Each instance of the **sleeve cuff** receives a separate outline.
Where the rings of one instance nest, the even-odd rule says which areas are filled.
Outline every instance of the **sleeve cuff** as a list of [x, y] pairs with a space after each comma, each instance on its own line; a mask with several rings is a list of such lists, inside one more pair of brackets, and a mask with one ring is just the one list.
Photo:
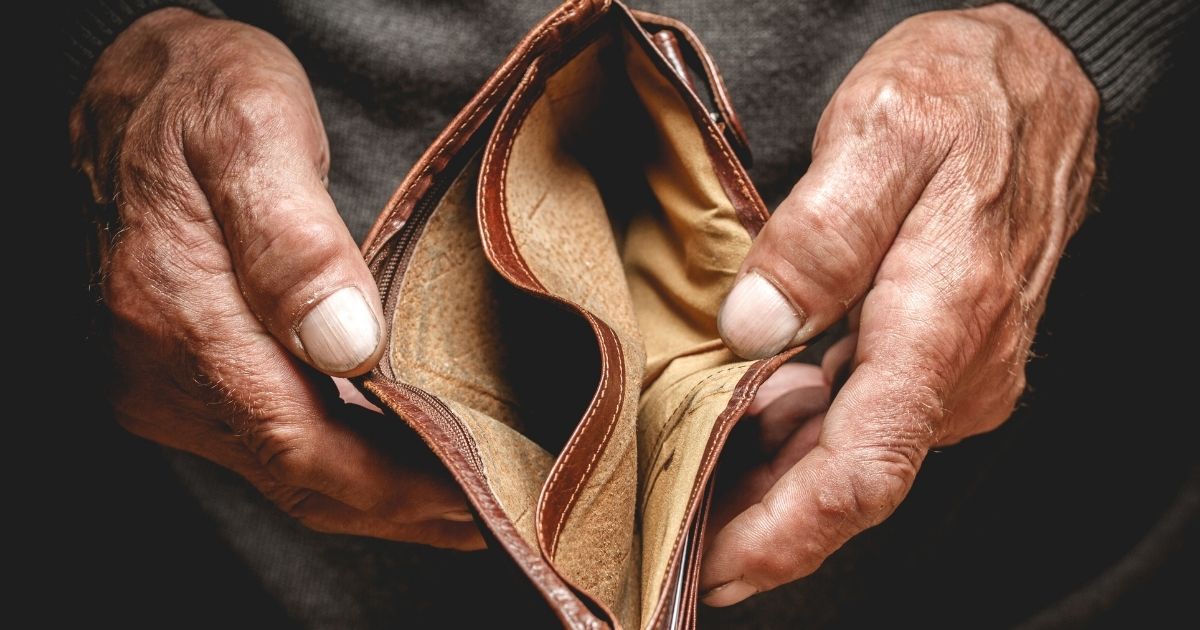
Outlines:
[[1197, 13], [1196, 4], [1188, 0], [1010, 0], [1014, 4], [1039, 16], [1074, 52], [1082, 67], [1094, 83], [1101, 97], [1103, 122], [1111, 124], [1119, 123], [1127, 116], [1139, 108], [1149, 90], [1161, 77], [1170, 64], [1171, 43], [1182, 31], [1182, 26]]
[[140, 17], [157, 9], [175, 6], [189, 9], [210, 17], [224, 17], [222, 11], [209, 0], [96, 0], [72, 2], [68, 5], [61, 35], [63, 43], [63, 91], [68, 108], [77, 99], [96, 61], [105, 49], [123, 30]]

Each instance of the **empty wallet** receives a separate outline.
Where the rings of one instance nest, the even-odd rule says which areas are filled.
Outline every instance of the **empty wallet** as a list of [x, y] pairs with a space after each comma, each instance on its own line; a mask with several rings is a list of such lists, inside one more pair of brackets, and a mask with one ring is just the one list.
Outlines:
[[743, 166], [750, 154], [716, 66], [689, 29], [676, 20], [629, 9], [618, 2], [578, 0], [560, 6], [529, 33], [414, 166], [370, 232], [363, 251], [382, 295], [390, 345], [378, 367], [357, 381], [362, 390], [418, 433], [461, 485], [491, 546], [507, 554], [544, 600], [554, 619], [571, 628], [669, 628], [694, 626], [701, 550], [714, 469], [731, 428], [745, 412], [759, 385], [796, 350], [761, 361], [742, 361], [724, 346], [717, 332], [717, 311], [767, 213]]

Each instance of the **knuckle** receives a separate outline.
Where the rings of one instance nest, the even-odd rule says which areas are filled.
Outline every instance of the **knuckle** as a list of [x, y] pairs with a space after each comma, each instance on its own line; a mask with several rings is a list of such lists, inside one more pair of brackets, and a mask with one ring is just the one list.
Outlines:
[[299, 485], [307, 476], [312, 462], [307, 433], [303, 428], [288, 423], [276, 421], [259, 421], [249, 430], [246, 438], [249, 447], [259, 462], [272, 478], [289, 485]]
[[327, 520], [321, 517], [317, 509], [313, 508], [311, 504], [312, 492], [298, 489], [289, 489], [289, 498], [288, 507], [284, 509], [287, 514], [306, 528], [321, 533], [334, 533]]
[[849, 114], [851, 135], [872, 143], [874, 150], [883, 154], [882, 160], [891, 163], [916, 162], [923, 163], [940, 154], [949, 141], [960, 117], [953, 106], [954, 99], [923, 87], [935, 80], [931, 77], [938, 70], [918, 61], [907, 67], [875, 71], [859, 80], [849, 90], [844, 99], [840, 99], [839, 108]]
[[304, 287], [331, 266], [347, 256], [349, 250], [344, 231], [322, 221], [280, 221], [280, 225], [271, 233], [262, 235], [249, 243], [245, 252], [247, 276], [258, 280], [256, 290], [267, 293], [268, 297], [280, 298]]
[[274, 236], [267, 239], [257, 258], [282, 258], [295, 259], [299, 256], [302, 264], [314, 266], [323, 266], [335, 261], [346, 253], [347, 249], [344, 231], [328, 223], [319, 221], [297, 221], [283, 223]]
[[337, 533], [315, 504], [314, 498], [318, 495], [313, 491], [278, 483], [270, 483], [261, 489], [264, 495], [283, 512], [306, 528], [321, 533]]
[[1009, 389], [1009, 395], [1011, 402], [1010, 408], [1023, 396], [1028, 386], [1026, 370], [1023, 363], [1014, 376], [1013, 383]]
[[860, 96], [862, 100], [862, 109], [870, 120], [889, 125], [906, 120], [906, 115], [910, 102], [906, 87], [899, 77], [891, 74], [884, 74], [869, 84], [864, 89]]
[[[936, 424], [945, 413], [945, 398], [940, 390], [936, 386], [929, 384], [916, 384], [902, 394], [900, 418], [906, 425], [910, 423], [919, 423], [927, 425], [923, 427], [925, 433], [914, 435], [903, 435], [899, 437], [913, 438], [928, 437], [930, 425]], [[923, 368], [932, 374], [931, 380], [942, 382], [946, 381], [947, 377], [934, 367]]]
[[984, 424], [983, 431], [989, 431], [998, 427], [1010, 418], [1016, 409], [1026, 389], [1026, 380], [1025, 371], [1022, 367], [1010, 377], [1008, 385], [1000, 389], [996, 400], [992, 407], [991, 413]]
[[888, 517], [896, 508], [907, 493], [916, 476], [920, 458], [916, 449], [904, 446], [896, 448], [889, 447], [875, 448], [859, 454], [848, 476], [847, 493], [832, 506], [849, 516], [848, 521], [860, 529], [876, 525]]
[[226, 88], [220, 101], [220, 106], [227, 128], [242, 137], [252, 139], [259, 139], [273, 137], [285, 130], [293, 116], [291, 110], [291, 99], [275, 86], [266, 82], [242, 81]]
[[137, 276], [130, 267], [134, 265], [131, 257], [118, 251], [110, 261], [109, 272], [103, 282], [103, 298], [108, 311], [114, 320], [121, 323], [134, 323], [143, 321], [149, 313], [146, 302], [141, 296], [142, 290], [141, 284], [137, 280]]
[[318, 517], [310, 513], [306, 513], [299, 516], [291, 515], [297, 522], [307, 529], [317, 533], [328, 534], [344, 533], [332, 525], [324, 519]]
[[212, 294], [222, 277], [230, 273], [228, 254], [218, 242], [206, 236], [182, 234], [174, 230], [146, 226], [124, 229], [115, 241], [104, 267], [101, 283], [103, 301], [114, 322], [145, 337], [162, 338], [171, 334], [168, 322], [174, 322], [176, 326], [188, 320], [201, 296]]
[[160, 287], [166, 279], [152, 262], [153, 257], [142, 243], [126, 239], [114, 248], [108, 261], [102, 281], [102, 295], [105, 306], [115, 323], [148, 337], [157, 337], [162, 333], [160, 324], [163, 310], [162, 298], [165, 294]]
[[866, 131], [879, 131], [890, 132], [897, 129], [907, 129], [914, 120], [911, 110], [914, 100], [902, 79], [895, 74], [885, 73], [877, 76], [872, 80], [863, 82], [852, 96], [852, 103], [860, 114]]
[[803, 246], [795, 246], [795, 237], [786, 239], [782, 255], [774, 258], [791, 264], [796, 275], [823, 288], [831, 297], [843, 303], [853, 302], [866, 287], [864, 270], [874, 269], [874, 256], [878, 251], [877, 238], [865, 221], [857, 216], [852, 203], [833, 195], [807, 191], [797, 191], [792, 200], [794, 211], [777, 216], [783, 220], [780, 226], [783, 231], [803, 239]]
[[800, 568], [792, 553], [788, 553], [774, 545], [749, 545], [744, 552], [744, 559], [745, 575], [754, 577], [754, 582], [759, 586], [782, 584], [790, 581], [796, 578]]
[[897, 347], [891, 354], [888, 365], [880, 365], [878, 361], [872, 361], [870, 367], [877, 372], [877, 377], [881, 382], [890, 384], [877, 393], [876, 411], [870, 426], [864, 428], [869, 436], [868, 446], [906, 447], [927, 444], [946, 415], [947, 390], [955, 380], [955, 349], [938, 351], [931, 346], [918, 348]]

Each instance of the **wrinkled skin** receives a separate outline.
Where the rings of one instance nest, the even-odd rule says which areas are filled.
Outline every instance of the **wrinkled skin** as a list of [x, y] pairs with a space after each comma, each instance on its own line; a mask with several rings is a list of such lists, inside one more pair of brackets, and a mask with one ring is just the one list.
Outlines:
[[[355, 287], [382, 322], [377, 288], [324, 186], [330, 153], [314, 99], [302, 67], [282, 43], [264, 32], [236, 22], [212, 20], [181, 9], [162, 9], [139, 19], [104, 52], [73, 112], [70, 123], [77, 164], [90, 179], [97, 203], [116, 203], [118, 230], [103, 267], [103, 299], [111, 313], [114, 378], [112, 401], [118, 420], [129, 431], [164, 445], [194, 453], [239, 473], [282, 509], [314, 529], [469, 549], [483, 546], [462, 496], [421, 443], [361, 408], [340, 404], [331, 379], [304, 363], [312, 361], [297, 332], [305, 315], [336, 288]], [[369, 357], [348, 369], [324, 370], [339, 377], [364, 373], [378, 360], [384, 345], [381, 338], [368, 340]]]
[[[993, 429], [1008, 418], [1025, 386], [1025, 364], [1058, 259], [1084, 216], [1093, 171], [1099, 97], [1069, 50], [1033, 16], [1007, 4], [979, 9], [925, 14], [904, 21], [872, 46], [837, 90], [818, 125], [810, 168], [760, 233], [741, 271], [763, 277], [787, 302], [795, 322], [764, 327], [762, 310], [731, 303], [748, 295], [735, 289], [722, 310], [722, 334], [732, 348], [747, 357], [776, 352], [779, 340], [801, 344], [849, 313], [851, 334], [829, 350], [821, 368], [793, 365], [771, 379], [754, 405], [761, 425], [763, 463], [750, 469], [720, 500], [702, 570], [706, 603], [725, 606], [809, 574], [852, 536], [886, 519], [905, 497], [928, 450]], [[839, 364], [850, 361], [853, 372], [827, 409], [830, 383]]]
[[[819, 123], [811, 167], [759, 235], [742, 269], [767, 279], [805, 319], [787, 343], [802, 343], [848, 314], [853, 333], [830, 349], [821, 366], [788, 365], [766, 384], [751, 409], [758, 426], [760, 462], [733, 481], [716, 508], [702, 574], [707, 603], [724, 606], [807, 575], [851, 536], [885, 519], [904, 498], [928, 449], [989, 430], [1006, 420], [1024, 386], [1024, 365], [1057, 260], [1082, 219], [1092, 174], [1098, 97], [1068, 50], [1037, 19], [1005, 4], [981, 9], [920, 15], [905, 21], [874, 45], [837, 91]], [[303, 69], [281, 43], [255, 28], [166, 8], [141, 18], [104, 52], [71, 118], [78, 165], [91, 179], [97, 202], [116, 204], [119, 231], [104, 267], [104, 298], [112, 313], [115, 383], [112, 400], [123, 427], [148, 439], [203, 456], [244, 476], [280, 507], [314, 529], [464, 548], [482, 546], [463, 499], [410, 435], [379, 436], [370, 416], [341, 405], [297, 337], [299, 323], [315, 302], [339, 287], [356, 287], [378, 314], [379, 296], [323, 185], [329, 149]], [[725, 316], [721, 333], [742, 355], [758, 355], [766, 346]], [[854, 372], [830, 405], [832, 375], [847, 362]], [[368, 371], [383, 349], [381, 340], [373, 356], [350, 369], [322, 371], [345, 376]]]

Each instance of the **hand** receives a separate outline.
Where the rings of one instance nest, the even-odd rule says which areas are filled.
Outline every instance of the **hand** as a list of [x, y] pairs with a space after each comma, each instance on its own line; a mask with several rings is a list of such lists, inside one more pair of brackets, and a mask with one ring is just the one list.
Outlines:
[[[850, 323], [858, 330], [826, 356], [826, 366], [852, 356], [853, 372], [824, 415], [800, 409], [792, 413], [793, 437], [775, 438], [776, 458], [751, 473], [729, 523], [716, 525], [701, 575], [708, 605], [727, 605], [809, 574], [853, 535], [886, 519], [906, 495], [928, 449], [993, 429], [1008, 417], [1025, 385], [1024, 366], [1055, 268], [1066, 243], [1083, 218], [1094, 166], [1098, 95], [1069, 50], [1033, 16], [1006, 4], [977, 9], [925, 14], [904, 21], [876, 43], [845, 79], [822, 116], [815, 138], [812, 165], [758, 236], [720, 315], [721, 334], [732, 349], [746, 357], [762, 357], [807, 340], [853, 310]], [[787, 390], [794, 373], [782, 373], [766, 392]], [[811, 387], [811, 373], [795, 382]], [[772, 432], [787, 424], [775, 417]]]
[[396, 423], [337, 402], [331, 375], [358, 375], [372, 368], [384, 350], [384, 318], [373, 279], [324, 187], [329, 152], [317, 108], [303, 69], [282, 43], [266, 33], [236, 22], [209, 19], [182, 9], [162, 9], [140, 18], [105, 50], [72, 114], [70, 127], [78, 167], [89, 177], [96, 202], [116, 205], [116, 233], [103, 262], [103, 296], [110, 312], [115, 381], [111, 399], [119, 422], [129, 431], [167, 446], [195, 453], [241, 474], [273, 502], [313, 529], [463, 548], [483, 546], [462, 496], [441, 474], [428, 450]]

